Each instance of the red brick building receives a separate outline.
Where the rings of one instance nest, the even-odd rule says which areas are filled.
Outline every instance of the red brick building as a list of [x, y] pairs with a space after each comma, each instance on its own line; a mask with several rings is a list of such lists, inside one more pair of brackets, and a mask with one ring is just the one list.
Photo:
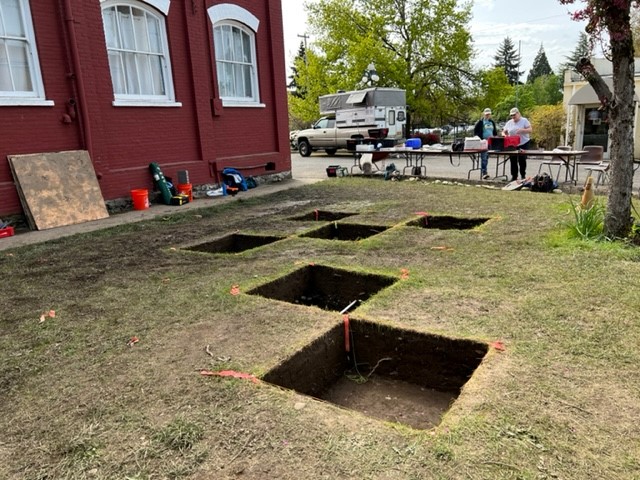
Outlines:
[[0, 189], [0, 214], [20, 213], [22, 209], [6, 156], [10, 155], [77, 150], [88, 150], [105, 200], [128, 197], [132, 188], [152, 188], [149, 162], [158, 162], [166, 176], [174, 176], [178, 170], [188, 170], [192, 185], [215, 183], [215, 169], [226, 167], [246, 168], [247, 175], [261, 175], [267, 162], [276, 164], [275, 172], [290, 172], [285, 64], [280, 0], [235, 0], [231, 3], [205, 0], [0, 0]]

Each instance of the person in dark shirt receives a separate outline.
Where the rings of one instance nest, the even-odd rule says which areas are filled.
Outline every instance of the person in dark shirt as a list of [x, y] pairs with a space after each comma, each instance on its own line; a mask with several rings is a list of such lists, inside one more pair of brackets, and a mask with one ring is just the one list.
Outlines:
[[[497, 136], [497, 130], [496, 125], [491, 117], [492, 113], [491, 109], [485, 108], [483, 112], [483, 116], [476, 124], [474, 128], [474, 135], [482, 139], [487, 139], [492, 136]], [[490, 178], [488, 174], [488, 151], [480, 152], [481, 164], [481, 177], [486, 180]]]

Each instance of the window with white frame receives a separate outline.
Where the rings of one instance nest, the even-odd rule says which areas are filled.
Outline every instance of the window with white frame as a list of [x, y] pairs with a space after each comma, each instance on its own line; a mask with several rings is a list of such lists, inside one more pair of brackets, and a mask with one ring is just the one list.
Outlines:
[[114, 105], [180, 105], [175, 103], [166, 32], [165, 16], [140, 1], [102, 0], [102, 15], [110, 70], [114, 94]]
[[260, 106], [258, 77], [256, 53], [256, 34], [259, 23], [258, 19], [245, 9], [232, 4], [220, 4], [210, 8], [208, 12], [213, 25], [215, 60], [219, 94], [225, 106]]
[[53, 102], [45, 100], [44, 88], [39, 63], [29, 3], [27, 0], [0, 0], [0, 105], [53, 105]]

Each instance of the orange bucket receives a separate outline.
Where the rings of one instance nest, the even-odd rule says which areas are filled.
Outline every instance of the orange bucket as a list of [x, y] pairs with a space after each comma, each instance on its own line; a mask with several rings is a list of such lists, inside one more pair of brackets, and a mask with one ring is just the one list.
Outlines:
[[149, 208], [149, 204], [148, 189], [135, 189], [130, 191], [134, 210], [143, 210]]
[[179, 194], [182, 194], [188, 196], [189, 202], [193, 202], [192, 188], [192, 184], [188, 183], [186, 184], [177, 184], [177, 190]]

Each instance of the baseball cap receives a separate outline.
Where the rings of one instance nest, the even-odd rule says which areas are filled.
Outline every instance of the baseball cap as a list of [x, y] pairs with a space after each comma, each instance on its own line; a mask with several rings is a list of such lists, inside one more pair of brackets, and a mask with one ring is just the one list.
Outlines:
[[485, 108], [483, 112], [483, 114], [492, 114], [492, 112], [490, 108]]
[[510, 115], [512, 116], [518, 113], [520, 113], [518, 108], [515, 107], [510, 110]]

